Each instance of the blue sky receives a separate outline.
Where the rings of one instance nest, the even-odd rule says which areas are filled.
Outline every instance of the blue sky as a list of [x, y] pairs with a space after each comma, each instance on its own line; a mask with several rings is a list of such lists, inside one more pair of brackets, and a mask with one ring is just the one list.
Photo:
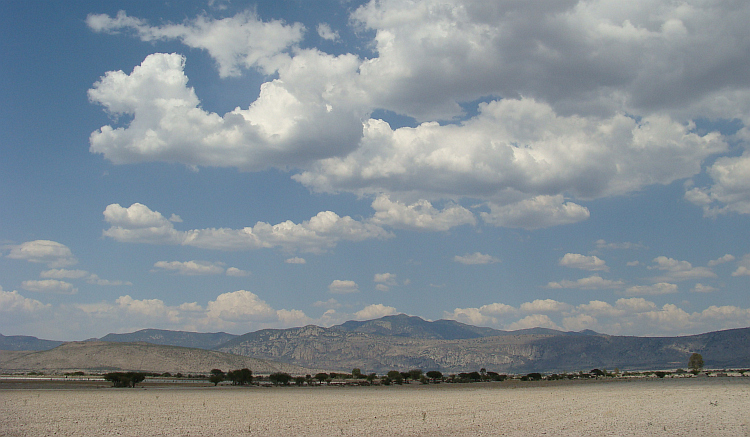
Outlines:
[[146, 328], [243, 333], [263, 328], [334, 324], [401, 313], [510, 330], [537, 326], [576, 331], [586, 329], [616, 335], [676, 335], [750, 326], [750, 250], [748, 230], [750, 207], [750, 41], [745, 37], [750, 5], [729, 2], [601, 1], [480, 2], [471, 0], [278, 2], [198, 1], [1, 2], [2, 62], [0, 69], [0, 332], [71, 341]]

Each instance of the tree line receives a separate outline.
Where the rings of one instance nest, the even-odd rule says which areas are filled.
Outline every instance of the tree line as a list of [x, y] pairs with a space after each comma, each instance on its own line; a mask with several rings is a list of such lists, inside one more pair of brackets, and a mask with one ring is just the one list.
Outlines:
[[[312, 375], [298, 376], [294, 377], [286, 372], [274, 372], [267, 377], [268, 381], [277, 386], [294, 384], [299, 386], [306, 385], [311, 385], [333, 384], [337, 379], [358, 385], [371, 385], [377, 382], [382, 385], [403, 384], [415, 381], [424, 384], [447, 382], [448, 383], [464, 383], [488, 381], [503, 381], [509, 378], [508, 375], [490, 371], [483, 368], [478, 371], [446, 375], [439, 371], [435, 370], [424, 372], [420, 369], [412, 369], [405, 372], [392, 370], [381, 376], [374, 373], [364, 374], [360, 368], [354, 368], [351, 373], [321, 372]], [[616, 368], [613, 373], [606, 370], [594, 369], [588, 372], [543, 375], [537, 372], [530, 373], [520, 377], [520, 381], [530, 381], [564, 379], [597, 378], [601, 377], [627, 375], [627, 371], [622, 374]], [[219, 369], [211, 369], [207, 380], [215, 385], [225, 381], [231, 381], [232, 385], [240, 386], [251, 385], [256, 379], [250, 369], [244, 368], [224, 372]], [[160, 374], [140, 372], [112, 372], [104, 375], [105, 380], [112, 382], [114, 387], [134, 387], [145, 380], [146, 376], [172, 376], [168, 373]], [[688, 368], [692, 373], [697, 375], [704, 366], [702, 354], [694, 353], [689, 357]], [[671, 373], [662, 371], [648, 372], [662, 378]], [[688, 373], [679, 368], [675, 373]], [[179, 373], [174, 376], [181, 377]]]

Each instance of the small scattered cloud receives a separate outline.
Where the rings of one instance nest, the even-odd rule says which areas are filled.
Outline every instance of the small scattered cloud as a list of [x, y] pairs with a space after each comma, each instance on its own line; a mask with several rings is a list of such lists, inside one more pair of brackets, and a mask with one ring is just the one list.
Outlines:
[[304, 258], [298, 257], [293, 257], [285, 260], [285, 263], [290, 264], [306, 264], [306, 260]]
[[656, 295], [660, 295], [676, 293], [678, 292], [678, 287], [676, 284], [660, 282], [655, 284], [649, 285], [630, 286], [623, 292], [628, 295], [635, 295], [633, 296], [644, 295], [651, 296]]
[[662, 276], [654, 278], [654, 282], [674, 282], [699, 279], [704, 278], [715, 278], [716, 274], [706, 267], [694, 267], [690, 262], [677, 260], [663, 256], [659, 256], [652, 261], [656, 264], [647, 268], [651, 270], [657, 270], [665, 272]]
[[516, 203], [505, 205], [499, 205], [489, 202], [490, 213], [484, 212], [479, 214], [486, 223], [500, 227], [519, 228], [531, 230], [575, 223], [589, 219], [590, 213], [587, 208], [564, 199], [563, 195], [540, 195]]
[[73, 255], [70, 249], [66, 246], [58, 242], [47, 240], [35, 240], [26, 242], [16, 246], [11, 246], [11, 250], [7, 257], [13, 259], [18, 259], [25, 260], [30, 262], [47, 264], [50, 269], [66, 267], [77, 264], [78, 260]]
[[396, 279], [396, 274], [390, 273], [379, 273], [374, 275], [374, 282], [379, 283], [381, 283], [392, 286], [397, 284]]
[[462, 256], [454, 256], [453, 260], [456, 262], [467, 265], [480, 265], [498, 263], [502, 261], [497, 258], [487, 254], [483, 254], [479, 252], [475, 252], [475, 253]]
[[374, 281], [377, 285], [376, 286], [377, 291], [386, 292], [390, 291], [391, 287], [398, 285], [396, 279], [396, 275], [391, 273], [380, 273], [374, 275]]
[[388, 306], [381, 304], [373, 304], [367, 306], [361, 310], [354, 313], [354, 317], [358, 320], [370, 320], [375, 319], [386, 316], [391, 315], [397, 314], [396, 308]]
[[248, 250], [268, 248], [279, 248], [290, 251], [321, 253], [336, 246], [341, 240], [356, 242], [376, 238], [390, 238], [391, 234], [375, 224], [355, 220], [348, 216], [342, 217], [330, 211], [321, 212], [307, 221], [298, 224], [288, 221], [273, 225], [263, 222], [258, 222], [253, 226], [240, 229], [215, 228], [178, 231], [173, 224], [160, 213], [141, 204], [136, 203], [126, 208], [116, 204], [109, 204], [104, 211], [105, 220], [110, 224], [110, 228], [103, 231], [103, 235], [120, 242], [135, 243], [181, 245], [217, 250]]
[[705, 285], [700, 283], [696, 283], [695, 286], [689, 291], [696, 293], [711, 293], [717, 291], [718, 291], [718, 289], [714, 287], [709, 285]]
[[708, 266], [711, 267], [736, 260], [734, 256], [730, 254], [725, 254], [725, 255], [715, 260], [712, 260], [708, 262]]
[[631, 249], [629, 250], [638, 249], [643, 249], [648, 248], [641, 243], [621, 242], [608, 242], [604, 239], [600, 239], [595, 242], [598, 249], [622, 250]]
[[639, 266], [640, 264], [640, 262], [636, 260], [637, 261], [630, 261], [626, 263], [626, 266], [631, 267]]
[[42, 271], [39, 276], [43, 278], [56, 279], [77, 279], [88, 276], [89, 272], [82, 270], [55, 269], [54, 269], [49, 269], [51, 270]]
[[411, 205], [407, 205], [397, 201], [393, 201], [386, 195], [380, 195], [372, 202], [372, 207], [376, 212], [370, 220], [372, 223], [406, 229], [430, 231], [446, 231], [454, 227], [468, 224], [472, 225], [476, 224], [476, 220], [472, 212], [460, 205], [450, 204], [441, 210], [436, 209], [428, 200], [421, 200]]
[[97, 274], [90, 274], [86, 279], [87, 283], [100, 286], [132, 286], [132, 283], [128, 281], [116, 280], [109, 280], [100, 278]]
[[750, 276], [750, 253], [743, 256], [742, 260], [738, 261], [738, 266], [736, 270], [732, 274], [733, 277], [744, 276]]
[[270, 322], [278, 319], [278, 313], [269, 305], [255, 294], [249, 291], [243, 290], [225, 293], [218, 295], [216, 300], [208, 302], [207, 313], [208, 318], [219, 320], [226, 322], [243, 323], [252, 322]]
[[609, 267], [606, 265], [605, 261], [595, 256], [588, 256], [572, 253], [566, 253], [559, 261], [558, 265], [568, 267], [591, 271], [609, 271]]
[[102, 286], [111, 286], [132, 285], [132, 283], [128, 281], [116, 280], [107, 280], [101, 278], [96, 274], [83, 270], [53, 269], [41, 271], [40, 277], [54, 279], [67, 279], [69, 280], [85, 278], [87, 283]]
[[562, 330], [548, 315], [540, 314], [533, 314], [508, 325], [507, 329], [512, 330], [528, 329], [537, 327], [558, 330]]
[[208, 275], [225, 274], [225, 269], [221, 266], [224, 264], [204, 261], [188, 261], [184, 262], [176, 261], [159, 261], [154, 264], [154, 268], [174, 272], [181, 275]]
[[78, 289], [73, 286], [73, 284], [67, 282], [54, 279], [47, 279], [43, 280], [28, 280], [22, 282], [22, 288], [28, 291], [41, 293], [64, 294], [70, 295], [78, 293]]
[[349, 280], [334, 280], [328, 287], [330, 293], [337, 294], [346, 294], [355, 293], [359, 292], [358, 286], [355, 281]]
[[320, 23], [317, 27], [317, 32], [320, 37], [326, 40], [333, 41], [339, 41], [340, 37], [338, 32], [332, 30], [329, 24], [325, 23]]
[[556, 313], [569, 311], [573, 308], [571, 305], [551, 299], [538, 299], [531, 302], [524, 303], [518, 308], [525, 313]]
[[589, 277], [576, 280], [577, 281], [564, 280], [557, 282], [549, 282], [546, 287], [552, 289], [606, 289], [619, 288], [623, 286], [625, 282], [618, 280], [616, 281], [605, 279], [598, 275], [594, 275]]
[[4, 291], [2, 287], [0, 287], [0, 313], [12, 314], [27, 313], [33, 313], [51, 308], [51, 304], [44, 304], [37, 300], [24, 297], [14, 290], [12, 291]]
[[326, 301], [317, 301], [312, 304], [313, 307], [319, 308], [336, 309], [341, 308], [342, 305], [335, 299], [331, 298]]
[[243, 277], [250, 276], [252, 273], [249, 271], [244, 270], [234, 267], [228, 267], [225, 272], [227, 276], [238, 277]]

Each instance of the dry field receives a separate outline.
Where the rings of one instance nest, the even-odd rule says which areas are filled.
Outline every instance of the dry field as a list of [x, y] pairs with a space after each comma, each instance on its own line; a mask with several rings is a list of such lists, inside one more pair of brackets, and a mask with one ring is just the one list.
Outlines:
[[45, 389], [0, 389], [0, 436], [285, 436], [654, 436], [750, 436], [750, 378], [703, 378], [699, 379], [542, 383], [511, 383], [393, 387], [332, 387], [246, 388], [232, 387], [116, 389], [112, 388]]

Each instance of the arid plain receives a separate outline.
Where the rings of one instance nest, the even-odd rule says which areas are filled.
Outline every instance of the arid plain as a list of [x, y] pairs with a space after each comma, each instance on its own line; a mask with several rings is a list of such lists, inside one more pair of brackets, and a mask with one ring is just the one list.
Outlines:
[[750, 436], [750, 378], [723, 378], [527, 383], [442, 384], [429, 386], [355, 387], [310, 387], [248, 388], [232, 387], [166, 388], [150, 387], [131, 389], [97, 388], [56, 389], [0, 389], [0, 436], [87, 436], [91, 435], [152, 436], [226, 436], [230, 435], [277, 436], [579, 436]]

